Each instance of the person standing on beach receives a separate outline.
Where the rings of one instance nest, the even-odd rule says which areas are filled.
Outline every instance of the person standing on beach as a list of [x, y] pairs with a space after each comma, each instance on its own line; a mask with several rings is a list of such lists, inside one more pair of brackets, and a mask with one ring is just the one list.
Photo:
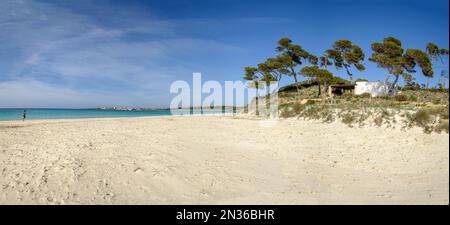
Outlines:
[[25, 109], [23, 112], [23, 122], [26, 118], [26, 115], [27, 113]]

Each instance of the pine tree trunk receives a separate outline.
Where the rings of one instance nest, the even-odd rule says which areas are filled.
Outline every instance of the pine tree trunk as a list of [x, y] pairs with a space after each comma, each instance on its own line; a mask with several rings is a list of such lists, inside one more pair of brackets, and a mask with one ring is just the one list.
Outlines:
[[297, 77], [298, 76], [294, 75], [294, 80], [296, 88], [297, 93], [296, 98], [298, 100], [300, 93], [300, 89], [298, 85], [298, 82]]
[[318, 97], [322, 96], [321, 95], [321, 89], [320, 82], [318, 82]]
[[349, 69], [348, 70], [348, 66], [344, 65], [346, 66], [344, 66], [346, 70], [352, 84], [353, 84], [353, 76]]
[[300, 90], [297, 83], [298, 82], [297, 77], [297, 76], [293, 67], [290, 67], [292, 75], [293, 75], [296, 88], [297, 92], [297, 94], [296, 98], [298, 99], [299, 93], [300, 95]]
[[394, 81], [389, 88], [389, 89], [388, 93], [391, 94], [392, 94], [395, 87], [398, 81], [399, 77], [399, 75], [395, 75], [395, 79]]
[[[384, 84], [385, 86], [384, 85], [385, 88], [388, 87], [388, 84], [391, 74], [388, 74], [385, 80]], [[387, 94], [389, 94], [390, 93], [389, 88]]]
[[385, 80], [385, 84], [386, 86], [389, 80], [391, 75], [389, 73]]

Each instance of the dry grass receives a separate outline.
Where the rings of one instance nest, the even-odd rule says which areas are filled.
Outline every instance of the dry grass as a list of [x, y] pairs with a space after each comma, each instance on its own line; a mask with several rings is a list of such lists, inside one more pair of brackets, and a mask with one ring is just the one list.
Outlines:
[[326, 123], [337, 121], [344, 123], [351, 127], [356, 126], [383, 126], [390, 127], [401, 126], [402, 129], [410, 128], [415, 126], [423, 128], [425, 133], [438, 132], [448, 132], [449, 128], [448, 92], [444, 92], [421, 90], [408, 90], [400, 92], [396, 97], [377, 97], [373, 98], [366, 94], [356, 96], [349, 94], [335, 97], [332, 102], [316, 100], [309, 100], [305, 103], [301, 100], [317, 98], [317, 86], [313, 86], [308, 88], [303, 88], [301, 93], [291, 92], [284, 92], [279, 94], [280, 106], [280, 116], [284, 118], [293, 117], [301, 118], [311, 120], [318, 120]]

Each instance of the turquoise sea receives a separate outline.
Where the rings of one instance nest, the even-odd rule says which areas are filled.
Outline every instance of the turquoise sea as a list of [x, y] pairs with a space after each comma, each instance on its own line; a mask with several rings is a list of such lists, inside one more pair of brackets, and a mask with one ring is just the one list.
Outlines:
[[[101, 118], [124, 117], [136, 117], [151, 116], [174, 115], [204, 114], [219, 114], [223, 113], [222, 110], [202, 110], [204, 111], [196, 110], [191, 111], [189, 110], [175, 110], [172, 112], [169, 110], [136, 111], [126, 111], [108, 110], [86, 109], [38, 109], [34, 108], [32, 109], [26, 109], [27, 113], [27, 120], [40, 119], [59, 119], [82, 118]], [[0, 120], [21, 120], [24, 109], [14, 108], [7, 109], [0, 109]], [[226, 114], [232, 111], [225, 111]]]

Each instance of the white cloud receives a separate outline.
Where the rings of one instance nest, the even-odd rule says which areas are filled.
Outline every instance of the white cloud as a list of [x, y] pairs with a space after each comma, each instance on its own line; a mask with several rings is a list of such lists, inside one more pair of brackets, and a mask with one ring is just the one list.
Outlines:
[[118, 106], [139, 107], [143, 105], [153, 104], [156, 107], [166, 107], [166, 102], [170, 100], [168, 96], [160, 95], [154, 93], [142, 91], [130, 90], [125, 93], [121, 92], [111, 91], [85, 90], [75, 90], [61, 86], [51, 84], [29, 79], [12, 81], [0, 82], [0, 99], [2, 99], [2, 107], [7, 108], [49, 108], [53, 107], [86, 108], [92, 108], [104, 106]]
[[[166, 101], [169, 96], [169, 84], [180, 76], [189, 77], [196, 65], [182, 60], [176, 56], [194, 54], [207, 54], [211, 52], [227, 51], [238, 52], [243, 50], [237, 47], [210, 40], [182, 38], [176, 36], [176, 24], [170, 21], [164, 21], [142, 17], [143, 13], [121, 13], [124, 17], [110, 18], [114, 23], [113, 27], [99, 24], [92, 18], [56, 5], [30, 0], [2, 0], [0, 11], [0, 51], [11, 61], [0, 70], [0, 107], [48, 107], [91, 106], [95, 104], [118, 105], [138, 105], [145, 106], [161, 104], [161, 100], [155, 99], [155, 93], [160, 93], [160, 98]], [[156, 36], [156, 40], [125, 40], [125, 36], [133, 32]], [[146, 97], [147, 93], [152, 93], [153, 100], [149, 101]], [[141, 98], [137, 93], [142, 94]]]

